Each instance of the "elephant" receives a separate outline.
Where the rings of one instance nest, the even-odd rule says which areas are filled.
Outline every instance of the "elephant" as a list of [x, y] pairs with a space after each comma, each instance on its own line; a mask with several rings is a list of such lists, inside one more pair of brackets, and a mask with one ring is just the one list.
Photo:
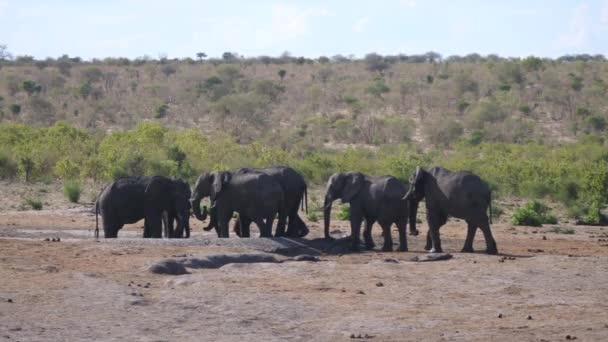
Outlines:
[[[259, 172], [266, 174], [270, 176], [281, 185], [284, 193], [284, 205], [287, 217], [287, 232], [277, 229], [275, 236], [279, 237], [284, 236], [301, 238], [305, 236], [309, 233], [309, 229], [300, 217], [298, 213], [300, 207], [305, 205], [307, 213], [307, 186], [303, 177], [291, 167], [281, 166], [275, 166], [261, 169], [243, 168], [233, 171], [236, 173]], [[217, 227], [217, 221], [215, 215], [215, 207], [212, 206], [209, 213], [211, 222], [205, 229], [207, 231]], [[233, 230], [238, 236], [242, 236], [240, 228], [241, 215], [234, 224]], [[251, 219], [244, 217], [245, 222]]]
[[274, 218], [279, 215], [278, 229], [285, 229], [286, 216], [284, 206], [284, 194], [280, 184], [271, 177], [264, 173], [251, 171], [246, 172], [216, 171], [201, 174], [194, 187], [191, 199], [194, 214], [198, 220], [204, 220], [205, 216], [200, 209], [200, 201], [205, 197], [209, 196], [216, 209], [218, 232], [218, 236], [222, 238], [229, 237], [228, 225], [233, 213], [237, 212], [241, 218], [242, 237], [249, 237], [249, 225], [254, 221], [259, 227], [261, 237], [271, 237]]
[[172, 179], [162, 176], [143, 176], [141, 177], [121, 177], [109, 184], [102, 192], [96, 202], [96, 236], [98, 236], [99, 229], [97, 215], [101, 214], [103, 220], [104, 238], [116, 238], [119, 230], [126, 224], [134, 223], [145, 218], [143, 238], [162, 238], [162, 218], [163, 212], [171, 213], [177, 222], [177, 231], [189, 230], [190, 205], [189, 198], [189, 186], [181, 180]]
[[[468, 227], [463, 252], [473, 252], [473, 241], [477, 228], [481, 229], [485, 237], [488, 254], [497, 254], [498, 250], [490, 229], [491, 218], [491, 191], [489, 187], [479, 176], [467, 171], [454, 172], [441, 167], [422, 168], [418, 167], [410, 179], [410, 190], [403, 198], [410, 202], [410, 225], [415, 227], [417, 211], [419, 203], [423, 198], [425, 199], [427, 220], [429, 228], [425, 250], [438, 253], [442, 252], [439, 230], [446, 222], [449, 216], [466, 220]], [[489, 208], [490, 215], [486, 214]]]
[[[394, 222], [397, 226], [399, 233], [399, 251], [407, 251], [406, 227], [408, 219], [408, 202], [402, 199], [409, 189], [393, 176], [368, 176], [358, 172], [334, 173], [328, 180], [324, 204], [324, 231], [326, 239], [331, 239], [329, 228], [332, 202], [340, 197], [343, 203], [350, 203], [350, 219], [352, 244], [351, 248], [355, 251], [359, 249], [361, 223], [365, 218], [365, 225], [364, 236], [366, 249], [371, 249], [375, 246], [371, 234], [372, 224], [378, 221], [382, 228], [384, 239], [383, 251], [393, 251], [393, 246], [390, 227]], [[417, 235], [417, 231], [410, 226], [410, 235]]]
[[[172, 210], [164, 211], [163, 214], [163, 221], [164, 233], [165, 237], [170, 238], [190, 238], [190, 231], [189, 220], [186, 220], [186, 224], [182, 226], [178, 225], [174, 230], [174, 224], [178, 217], [177, 213], [172, 207]], [[180, 193], [186, 194], [188, 201], [191, 196], [191, 190], [189, 184], [179, 179], [173, 179], [174, 182]]]

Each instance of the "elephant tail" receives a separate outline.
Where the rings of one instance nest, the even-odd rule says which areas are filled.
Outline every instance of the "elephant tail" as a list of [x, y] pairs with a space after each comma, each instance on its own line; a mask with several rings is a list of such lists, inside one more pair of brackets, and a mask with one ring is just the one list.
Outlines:
[[95, 239], [98, 240], [99, 238], [98, 214], [99, 212], [99, 198], [98, 198], [95, 203], [95, 230], [94, 235], [95, 233]]
[[304, 189], [302, 205], [303, 208], [301, 209], [304, 209], [306, 214], [308, 215], [308, 211], [307, 194], [307, 188], [305, 185]]
[[493, 224], [492, 219], [492, 192], [490, 189], [489, 198], [489, 220], [490, 224]]

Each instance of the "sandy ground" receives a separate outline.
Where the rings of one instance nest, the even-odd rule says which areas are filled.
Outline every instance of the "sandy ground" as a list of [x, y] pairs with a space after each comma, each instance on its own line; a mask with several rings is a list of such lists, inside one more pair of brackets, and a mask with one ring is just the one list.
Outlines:
[[[450, 261], [414, 262], [413, 257], [424, 257], [424, 236], [408, 237], [411, 252], [383, 253], [377, 249], [370, 252], [341, 254], [321, 240], [322, 230], [320, 223], [309, 223], [313, 231], [305, 240], [289, 241], [282, 239], [217, 239], [212, 232], [202, 232], [202, 224], [193, 220], [194, 238], [187, 240], [144, 240], [140, 238], [143, 222], [125, 228], [116, 240], [95, 242], [92, 236], [94, 217], [84, 205], [58, 205], [42, 211], [16, 211], [9, 208], [0, 213], [0, 339], [7, 341], [299, 341], [486, 341], [490, 340], [549, 341], [576, 339], [583, 341], [608, 341], [608, 228], [597, 227], [559, 226], [574, 229], [574, 234], [563, 234], [552, 225], [540, 228], [514, 227], [504, 222], [492, 226], [501, 255], [458, 253], [464, 243], [465, 223], [453, 220], [441, 230], [445, 251], [454, 254]], [[153, 274], [146, 267], [162, 259], [231, 253], [272, 252], [278, 259], [286, 259], [285, 254], [318, 254], [319, 250], [329, 252], [320, 254], [320, 261], [230, 264], [217, 269], [187, 269], [191, 273], [177, 276]], [[335, 236], [349, 235], [348, 223], [336, 221], [332, 225]], [[486, 246], [479, 232], [474, 247], [481, 252]], [[375, 242], [381, 247], [380, 228], [375, 226]], [[44, 241], [59, 236], [60, 242]]]

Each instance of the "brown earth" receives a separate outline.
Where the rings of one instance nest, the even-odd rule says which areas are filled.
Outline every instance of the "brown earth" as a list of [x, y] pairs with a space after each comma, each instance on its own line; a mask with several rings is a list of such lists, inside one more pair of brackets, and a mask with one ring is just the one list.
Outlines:
[[[284, 239], [217, 239], [212, 232], [202, 233], [202, 224], [193, 220], [194, 238], [187, 240], [140, 240], [142, 222], [126, 227], [115, 241], [94, 241], [91, 234], [95, 219], [86, 206], [40, 211], [3, 211], [0, 215], [0, 338], [7, 341], [79, 341], [84, 340], [119, 341], [345, 341], [349, 340], [392, 341], [491, 340], [552, 341], [575, 337], [582, 341], [606, 340], [608, 333], [608, 228], [579, 226], [514, 227], [506, 223], [494, 224], [493, 229], [501, 256], [458, 253], [464, 241], [465, 223], [454, 220], [442, 229], [444, 249], [455, 257], [447, 261], [427, 262], [410, 261], [415, 256], [423, 257], [424, 236], [408, 237], [411, 252], [384, 253], [377, 250], [362, 253], [320, 254], [321, 261], [230, 264], [217, 269], [188, 269], [190, 274], [175, 276], [154, 274], [147, 271], [147, 266], [162, 259], [214, 254], [255, 252], [263, 249], [264, 242], [282, 244]], [[315, 254], [321, 244], [322, 227], [317, 223], [310, 223], [312, 233], [299, 242], [308, 246], [297, 252]], [[349, 234], [348, 223], [336, 221], [332, 225], [336, 236]], [[483, 237], [479, 233], [474, 247], [481, 252], [484, 248]], [[381, 246], [380, 228], [375, 227], [375, 242]], [[60, 236], [60, 243], [43, 240]], [[562, 233], [571, 228], [574, 234]]]

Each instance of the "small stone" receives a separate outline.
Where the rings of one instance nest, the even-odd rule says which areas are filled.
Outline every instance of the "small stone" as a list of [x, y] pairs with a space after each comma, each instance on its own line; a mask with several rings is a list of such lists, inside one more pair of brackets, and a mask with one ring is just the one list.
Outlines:
[[476, 264], [478, 262], [474, 260], [473, 263]]
[[398, 260], [391, 258], [387, 258], [383, 260], [385, 261], [384, 262], [394, 263], [398, 263]]
[[572, 339], [571, 335], [566, 335], [565, 339], [566, 337], [566, 340], [571, 340]]
[[144, 285], [144, 288], [147, 288], [145, 289], [149, 288], [149, 285]]
[[355, 339], [356, 338], [355, 334], [351, 334], [350, 337], [351, 339]]
[[51, 240], [49, 238], [45, 238], [44, 241], [48, 241], [47, 242]]
[[503, 258], [502, 258], [498, 260], [499, 262], [504, 263], [505, 259]]
[[503, 318], [503, 314], [501, 313], [499, 313], [498, 316], [498, 318]]
[[356, 293], [364, 295], [366, 293], [364, 291], [360, 290]]
[[142, 285], [141, 284], [137, 284], [137, 287], [141, 287]]
[[543, 235], [542, 240], [547, 240], [547, 238], [548, 237], [544, 236]]
[[61, 240], [61, 238], [57, 237], [56, 240], [58, 242], [62, 241]]
[[378, 287], [382, 287], [385, 285], [381, 282], [377, 282], [376, 285]]
[[532, 320], [533, 319], [531, 315], [528, 315], [527, 318], [528, 320]]
[[342, 289], [341, 292], [345, 293], [346, 291], [346, 289]]

